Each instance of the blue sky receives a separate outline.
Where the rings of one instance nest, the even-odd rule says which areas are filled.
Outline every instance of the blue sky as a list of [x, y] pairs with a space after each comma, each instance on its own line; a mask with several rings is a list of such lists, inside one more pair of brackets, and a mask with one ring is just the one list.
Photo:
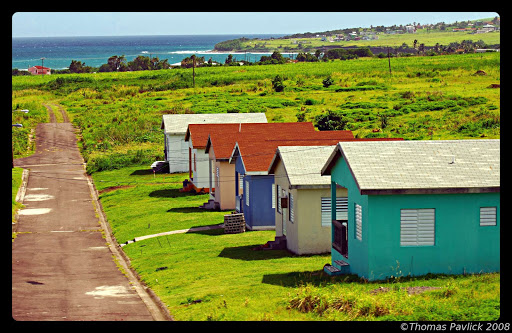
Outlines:
[[494, 12], [160, 12], [156, 13], [148, 12], [16, 12], [12, 17], [12, 37], [93, 36], [142, 35], [254, 34], [287, 34], [322, 31], [356, 27], [366, 27], [380, 25], [406, 24], [414, 22], [424, 23], [451, 22], [499, 16]]

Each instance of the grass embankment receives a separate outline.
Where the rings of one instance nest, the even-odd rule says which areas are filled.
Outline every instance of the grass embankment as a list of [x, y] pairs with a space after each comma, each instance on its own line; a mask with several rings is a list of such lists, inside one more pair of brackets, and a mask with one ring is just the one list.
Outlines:
[[[125, 245], [123, 249], [131, 259], [131, 263], [145, 282], [165, 303], [176, 320], [230, 320], [234, 321], [257, 320], [405, 320], [496, 320], [500, 312], [500, 274], [457, 276], [434, 275], [415, 278], [401, 277], [386, 281], [368, 283], [353, 276], [330, 277], [322, 272], [323, 264], [330, 262], [330, 255], [296, 256], [286, 251], [257, 251], [253, 249], [274, 238], [275, 231], [253, 231], [240, 234], [224, 234], [222, 228], [208, 231], [167, 235]], [[117, 240], [121, 243], [139, 236], [206, 225], [222, 223], [225, 212], [206, 211], [196, 208], [208, 200], [208, 195], [198, 195], [178, 192], [187, 174], [156, 174], [141, 165], [118, 170], [97, 172], [93, 176], [102, 204]]]
[[22, 177], [23, 169], [21, 168], [15, 167], [17, 168], [12, 168], [12, 222], [15, 222], [15, 214], [17, 210], [23, 207], [24, 206], [20, 203], [16, 201], [16, 197], [20, 187], [21, 187], [22, 181]]

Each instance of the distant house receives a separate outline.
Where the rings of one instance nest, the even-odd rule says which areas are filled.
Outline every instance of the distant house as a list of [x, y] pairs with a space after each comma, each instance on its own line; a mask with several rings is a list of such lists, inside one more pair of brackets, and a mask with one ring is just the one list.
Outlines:
[[189, 142], [185, 142], [185, 137], [187, 130], [188, 124], [223, 123], [245, 123], [249, 122], [258, 123], [266, 123], [267, 119], [264, 113], [221, 113], [217, 114], [169, 114], [163, 115], [161, 124], [164, 134], [164, 152], [165, 160], [169, 162], [169, 173], [184, 172], [188, 172], [192, 155], [192, 149], [189, 145]]
[[[314, 131], [313, 123], [297, 122], [295, 123], [269, 123], [265, 124], [259, 123], [224, 124], [221, 130], [210, 131], [207, 143], [205, 147], [205, 154], [209, 155], [211, 171], [209, 180], [210, 194], [210, 198], [209, 202], [202, 206], [205, 208], [215, 208], [223, 210], [231, 210], [236, 208], [235, 193], [235, 187], [238, 181], [235, 171], [235, 165], [228, 163], [236, 142], [242, 138], [247, 137], [247, 138], [256, 136], [260, 137], [266, 133], [273, 133], [272, 135], [277, 138], [281, 138], [285, 137], [292, 138], [300, 137], [302, 133], [309, 133]], [[261, 129], [266, 127], [266, 132]]]
[[276, 134], [272, 128], [263, 128], [252, 136], [244, 136], [237, 141], [229, 160], [230, 164], [235, 164], [235, 179], [239, 184], [235, 186], [236, 202], [236, 212], [243, 212], [247, 228], [251, 230], [275, 229], [275, 198], [274, 175], [268, 172], [269, 167], [278, 146], [309, 146], [313, 145], [324, 146], [333, 145], [342, 140], [354, 138], [351, 131], [316, 131], [311, 125], [311, 130], [291, 138], [279, 139], [279, 133]]
[[34, 75], [49, 75], [51, 74], [51, 70], [50, 68], [37, 65], [29, 68], [28, 69], [29, 72]]
[[352, 273], [373, 281], [393, 276], [423, 275], [429, 273], [461, 274], [500, 271], [500, 140], [425, 140], [421, 141], [371, 142], [340, 142], [321, 170], [323, 176], [330, 176], [331, 189], [346, 188], [348, 196], [348, 216], [344, 218], [332, 216], [332, 234], [331, 263], [323, 268], [329, 274]]

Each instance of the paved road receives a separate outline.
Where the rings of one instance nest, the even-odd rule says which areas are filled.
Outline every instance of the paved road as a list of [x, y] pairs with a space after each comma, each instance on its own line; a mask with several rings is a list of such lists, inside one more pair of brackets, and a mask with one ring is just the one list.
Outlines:
[[[23, 321], [65, 320], [70, 321], [169, 320], [170, 318], [147, 292], [136, 280], [132, 272], [121, 272], [116, 263], [127, 268], [126, 263], [119, 258], [119, 250], [111, 245], [109, 231], [95, 208], [94, 201], [95, 197], [91, 183], [84, 171], [83, 160], [77, 148], [74, 128], [70, 122], [60, 123], [53, 122], [38, 125], [36, 129], [36, 153], [29, 157], [15, 160], [13, 165], [29, 169], [28, 181], [23, 202], [25, 208], [19, 211], [19, 218], [16, 226], [17, 236], [12, 245], [12, 316], [14, 320]], [[46, 106], [52, 116], [52, 106]]]

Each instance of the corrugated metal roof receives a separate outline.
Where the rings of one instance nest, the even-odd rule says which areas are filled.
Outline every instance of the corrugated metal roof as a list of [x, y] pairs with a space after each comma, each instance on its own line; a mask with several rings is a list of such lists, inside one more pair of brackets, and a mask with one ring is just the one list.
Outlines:
[[340, 142], [338, 146], [347, 162], [358, 184], [360, 190], [433, 189], [488, 188], [500, 186], [500, 139], [495, 140], [458, 140], [392, 141], [358, 142]]
[[187, 126], [190, 124], [223, 123], [268, 123], [264, 113], [219, 113], [217, 114], [171, 114], [163, 115], [162, 119], [161, 128], [167, 134], [185, 134], [187, 130]]

